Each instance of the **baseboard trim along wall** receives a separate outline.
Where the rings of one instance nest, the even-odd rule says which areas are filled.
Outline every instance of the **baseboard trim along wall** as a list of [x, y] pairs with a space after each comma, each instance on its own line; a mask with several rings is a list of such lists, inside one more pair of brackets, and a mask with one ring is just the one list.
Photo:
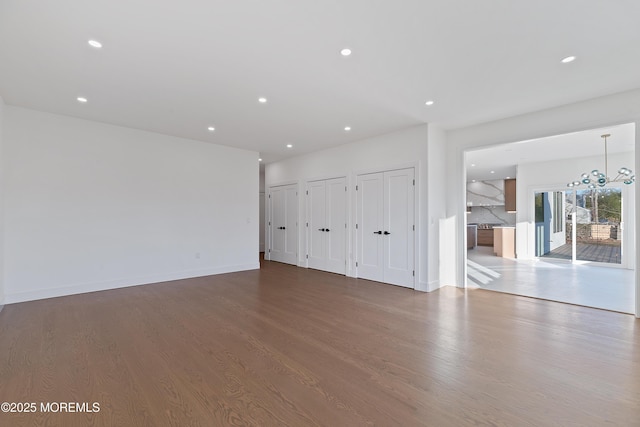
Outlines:
[[[426, 286], [421, 289], [426, 289], [427, 292], [431, 292], [439, 289], [443, 286], [438, 278], [429, 282], [425, 283]], [[421, 282], [421, 286], [422, 286], [424, 282]]]
[[213, 268], [197, 270], [187, 270], [163, 275], [124, 279], [120, 279], [102, 282], [88, 283], [36, 290], [27, 292], [9, 294], [5, 294], [5, 304], [10, 304], [37, 300], [79, 294], [135, 286], [178, 280], [235, 272], [259, 269], [260, 267], [259, 263], [254, 263], [245, 265], [223, 266]]

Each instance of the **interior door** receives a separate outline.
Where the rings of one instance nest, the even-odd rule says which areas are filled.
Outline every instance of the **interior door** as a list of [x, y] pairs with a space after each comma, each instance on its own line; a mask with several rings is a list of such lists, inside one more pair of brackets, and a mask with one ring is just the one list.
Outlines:
[[308, 184], [308, 221], [309, 225], [308, 242], [308, 267], [316, 269], [325, 270], [326, 266], [325, 246], [326, 224], [326, 181], [315, 181]]
[[384, 281], [384, 242], [383, 238], [384, 220], [383, 216], [384, 212], [383, 205], [384, 173], [375, 173], [373, 174], [359, 175], [357, 181], [357, 218], [358, 223], [357, 242], [358, 248], [357, 271], [358, 277], [378, 281]]
[[384, 258], [384, 282], [414, 288], [414, 169], [409, 169], [384, 172], [384, 221], [383, 232]]
[[346, 190], [344, 177], [327, 180], [309, 182], [308, 187], [308, 267], [341, 274], [346, 274]]
[[298, 232], [297, 220], [298, 214], [297, 185], [293, 185], [273, 187], [270, 190], [271, 214], [270, 229], [271, 237], [270, 260], [297, 265], [297, 254]]
[[325, 235], [325, 270], [335, 273], [342, 274], [346, 274], [346, 187], [344, 178], [326, 180], [326, 219], [324, 237]]

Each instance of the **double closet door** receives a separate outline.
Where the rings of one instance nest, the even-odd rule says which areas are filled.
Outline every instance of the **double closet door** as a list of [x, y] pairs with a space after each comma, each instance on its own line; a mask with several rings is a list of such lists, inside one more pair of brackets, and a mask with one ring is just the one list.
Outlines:
[[297, 265], [298, 229], [297, 221], [298, 215], [298, 201], [297, 184], [283, 186], [271, 187], [269, 193], [269, 253], [270, 260]]
[[309, 182], [307, 191], [308, 221], [307, 225], [308, 231], [308, 267], [340, 274], [346, 274], [346, 187], [345, 178], [338, 178], [326, 180]]
[[359, 175], [357, 181], [357, 277], [413, 288], [414, 288], [414, 267], [415, 233], [414, 210], [415, 191], [414, 168], [409, 168], [378, 173]]

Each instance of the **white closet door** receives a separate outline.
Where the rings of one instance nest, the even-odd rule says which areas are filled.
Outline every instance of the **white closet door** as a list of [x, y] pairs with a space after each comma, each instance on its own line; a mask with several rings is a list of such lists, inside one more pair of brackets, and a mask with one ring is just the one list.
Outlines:
[[358, 223], [357, 242], [358, 246], [357, 273], [358, 277], [378, 281], [384, 281], [384, 243], [383, 236], [384, 222], [383, 195], [384, 173], [377, 173], [357, 176], [357, 209]]
[[407, 287], [414, 288], [414, 173], [413, 169], [384, 172], [384, 225], [383, 229], [384, 251], [384, 282]]
[[275, 187], [270, 189], [269, 202], [270, 216], [269, 214], [270, 222], [269, 230], [270, 236], [270, 246], [269, 251], [271, 260], [282, 262], [284, 250], [285, 250], [285, 234], [282, 228], [285, 223], [285, 219], [284, 198], [285, 196], [283, 187]]
[[298, 239], [297, 226], [297, 214], [298, 210], [297, 193], [297, 185], [272, 187], [270, 190], [270, 241], [271, 245], [270, 250], [270, 260], [297, 265], [297, 243]]
[[286, 211], [285, 230], [285, 239], [284, 262], [287, 263], [297, 265], [298, 239], [298, 204], [297, 185], [290, 185], [285, 190], [285, 207]]
[[346, 274], [346, 187], [344, 178], [326, 180], [326, 201], [325, 246], [325, 258], [326, 262], [324, 270], [340, 274]]
[[325, 244], [326, 228], [326, 181], [315, 181], [308, 184], [308, 225], [308, 267], [323, 270], [326, 268]]

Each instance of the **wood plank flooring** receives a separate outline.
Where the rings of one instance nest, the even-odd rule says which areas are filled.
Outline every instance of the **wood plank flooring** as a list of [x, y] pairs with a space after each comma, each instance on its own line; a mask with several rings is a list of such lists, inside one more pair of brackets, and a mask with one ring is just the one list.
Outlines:
[[481, 290], [465, 291], [449, 287], [427, 294], [388, 285], [269, 262], [258, 270], [9, 305], [0, 314], [0, 402], [98, 402], [100, 413], [0, 413], [0, 426], [361, 426], [640, 426], [640, 323], [633, 316]]

